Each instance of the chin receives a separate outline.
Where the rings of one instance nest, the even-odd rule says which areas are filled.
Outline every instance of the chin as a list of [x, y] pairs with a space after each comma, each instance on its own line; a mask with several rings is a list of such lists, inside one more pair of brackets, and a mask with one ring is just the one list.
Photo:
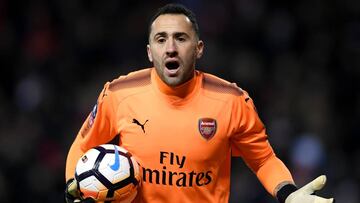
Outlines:
[[166, 78], [164, 82], [168, 85], [172, 87], [175, 87], [182, 84], [184, 82], [181, 82], [180, 78], [176, 77], [166, 77]]

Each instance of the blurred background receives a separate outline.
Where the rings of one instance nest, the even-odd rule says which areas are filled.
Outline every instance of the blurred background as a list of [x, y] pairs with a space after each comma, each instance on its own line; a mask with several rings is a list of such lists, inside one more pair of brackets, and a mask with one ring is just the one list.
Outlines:
[[[319, 194], [326, 196], [334, 196], [339, 203], [360, 203], [360, 149], [355, 140], [359, 135], [358, 126], [360, 119], [360, 0], [318, 0], [286, 1], [246, 0], [207, 1], [203, 0], [185, 0], [174, 2], [182, 3], [194, 11], [199, 21], [201, 36], [205, 43], [205, 54], [198, 64], [198, 69], [214, 74], [233, 82], [249, 92], [254, 100], [260, 115], [267, 127], [270, 141], [279, 157], [289, 166], [298, 185], [302, 185], [321, 174], [328, 174], [328, 184]], [[0, 202], [63, 202], [65, 159], [69, 148], [82, 123], [90, 112], [105, 82], [134, 70], [151, 66], [147, 59], [146, 52], [148, 21], [157, 8], [171, 1], [131, 1], [109, 0], [104, 1], [84, 0], [26, 0], [0, 0], [0, 196]], [[276, 202], [261, 186], [256, 178], [240, 159], [233, 159], [231, 202], [257, 203]]]

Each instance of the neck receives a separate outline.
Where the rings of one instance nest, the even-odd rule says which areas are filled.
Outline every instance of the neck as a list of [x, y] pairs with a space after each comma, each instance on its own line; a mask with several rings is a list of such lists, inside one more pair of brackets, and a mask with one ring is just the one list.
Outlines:
[[186, 82], [176, 86], [170, 86], [163, 81], [159, 76], [155, 70], [154, 72], [154, 78], [160, 91], [165, 94], [171, 96], [175, 96], [180, 98], [184, 98], [191, 93], [195, 86], [196, 82], [195, 70], [191, 75], [191, 76]]

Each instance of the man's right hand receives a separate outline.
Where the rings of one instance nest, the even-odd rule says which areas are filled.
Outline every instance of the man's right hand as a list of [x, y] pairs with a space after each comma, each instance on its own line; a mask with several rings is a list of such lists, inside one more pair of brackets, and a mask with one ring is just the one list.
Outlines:
[[78, 189], [77, 182], [75, 179], [71, 179], [67, 181], [65, 191], [65, 197], [66, 203], [95, 203], [95, 200], [91, 198], [87, 198], [83, 199], [81, 198], [80, 193]]

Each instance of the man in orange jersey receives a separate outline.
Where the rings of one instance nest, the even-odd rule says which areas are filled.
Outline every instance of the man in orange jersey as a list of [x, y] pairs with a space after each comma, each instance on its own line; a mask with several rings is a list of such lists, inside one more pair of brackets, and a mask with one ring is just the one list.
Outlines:
[[193, 13], [182, 5], [170, 4], [159, 9], [152, 19], [149, 28], [149, 43], [147, 47], [148, 57], [155, 67], [133, 72], [105, 84], [104, 88], [100, 94], [95, 108], [84, 123], [71, 147], [67, 157], [66, 174], [67, 185], [66, 198], [68, 202], [81, 201], [76, 188], [76, 182], [73, 178], [76, 163], [83, 153], [94, 146], [111, 142], [124, 147], [134, 155], [142, 167], [143, 182], [135, 202], [211, 202], [215, 203], [228, 202], [230, 190], [230, 166], [231, 156], [240, 156], [255, 174], [266, 190], [281, 202], [290, 203], [324, 203], [333, 202], [333, 198], [327, 199], [314, 195], [313, 192], [322, 188], [326, 180], [325, 176], [321, 176], [300, 189], [296, 187], [289, 171], [282, 161], [278, 159], [268, 141], [264, 126], [259, 118], [252, 100], [247, 93], [234, 84], [207, 73], [201, 72], [195, 69], [195, 62], [203, 55], [204, 43], [199, 38], [199, 28]]

